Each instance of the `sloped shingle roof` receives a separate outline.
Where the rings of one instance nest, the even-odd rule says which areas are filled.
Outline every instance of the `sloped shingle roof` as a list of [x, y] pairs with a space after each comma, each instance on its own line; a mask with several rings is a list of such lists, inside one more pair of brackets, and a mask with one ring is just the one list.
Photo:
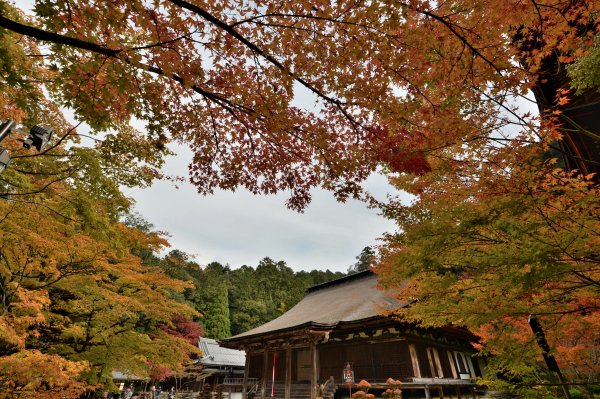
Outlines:
[[224, 341], [235, 341], [248, 337], [308, 326], [334, 327], [341, 322], [353, 322], [379, 316], [382, 311], [400, 307], [400, 303], [389, 296], [385, 292], [377, 287], [377, 276], [369, 270], [316, 286], [308, 289], [304, 298], [297, 304], [281, 316], [263, 325], [225, 340]]

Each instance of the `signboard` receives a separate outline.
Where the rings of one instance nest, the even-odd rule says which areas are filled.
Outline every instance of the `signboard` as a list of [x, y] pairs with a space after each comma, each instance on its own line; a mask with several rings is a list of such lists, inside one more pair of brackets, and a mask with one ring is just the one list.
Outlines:
[[343, 370], [343, 380], [346, 384], [350, 385], [354, 384], [354, 372], [350, 363], [348, 362], [347, 362]]

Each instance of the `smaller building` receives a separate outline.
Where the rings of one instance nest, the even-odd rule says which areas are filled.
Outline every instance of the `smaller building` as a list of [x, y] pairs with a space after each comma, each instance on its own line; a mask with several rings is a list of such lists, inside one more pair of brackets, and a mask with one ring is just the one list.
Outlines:
[[198, 370], [198, 376], [195, 378], [196, 382], [193, 390], [204, 391], [206, 385], [210, 385], [210, 389], [213, 390], [219, 385], [223, 385], [223, 391], [229, 393], [229, 397], [236, 397], [235, 393], [241, 393], [242, 388], [245, 362], [245, 351], [231, 349], [220, 346], [217, 340], [201, 337], [198, 344], [204, 355], [195, 361], [193, 367]]
[[110, 377], [112, 380], [115, 388], [108, 393], [107, 397], [114, 398], [121, 397], [123, 391], [127, 388], [131, 388], [134, 393], [143, 392], [145, 391], [149, 382], [150, 382], [148, 378], [143, 378], [136, 375], [128, 371], [124, 371], [112, 370]]

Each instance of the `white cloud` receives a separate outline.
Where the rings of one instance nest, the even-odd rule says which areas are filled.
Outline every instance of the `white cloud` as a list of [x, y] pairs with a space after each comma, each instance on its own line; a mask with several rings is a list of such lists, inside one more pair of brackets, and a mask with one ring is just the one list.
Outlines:
[[[254, 266], [265, 256], [284, 261], [295, 270], [326, 269], [345, 271], [353, 262], [364, 246], [376, 244], [376, 239], [385, 232], [394, 230], [394, 224], [380, 216], [361, 202], [352, 200], [345, 203], [338, 203], [329, 192], [315, 190], [312, 203], [303, 215], [285, 208], [285, 194], [274, 196], [255, 196], [243, 190], [232, 192], [220, 191], [211, 196], [200, 196], [188, 182], [177, 189], [170, 182], [158, 182], [148, 189], [125, 190], [137, 201], [136, 210], [159, 229], [170, 233], [172, 247], [196, 255], [196, 260], [203, 264], [213, 261], [228, 263], [234, 268], [244, 264]], [[190, 156], [189, 150], [177, 147], [178, 156], [169, 158], [164, 169], [168, 173], [186, 176]], [[369, 190], [382, 197], [390, 187], [383, 176], [375, 176], [368, 181]]]

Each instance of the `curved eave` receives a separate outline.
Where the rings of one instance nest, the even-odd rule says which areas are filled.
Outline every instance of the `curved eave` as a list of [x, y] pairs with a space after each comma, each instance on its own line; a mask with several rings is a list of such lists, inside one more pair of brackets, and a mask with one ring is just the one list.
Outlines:
[[339, 323], [333, 324], [326, 324], [314, 322], [309, 322], [277, 330], [268, 331], [251, 335], [238, 336], [218, 341], [222, 346], [234, 349], [257, 342], [264, 342], [267, 337], [269, 340], [276, 339], [288, 338], [296, 336], [302, 336], [307, 334], [307, 332], [314, 331], [314, 333], [331, 331], [336, 328]]

